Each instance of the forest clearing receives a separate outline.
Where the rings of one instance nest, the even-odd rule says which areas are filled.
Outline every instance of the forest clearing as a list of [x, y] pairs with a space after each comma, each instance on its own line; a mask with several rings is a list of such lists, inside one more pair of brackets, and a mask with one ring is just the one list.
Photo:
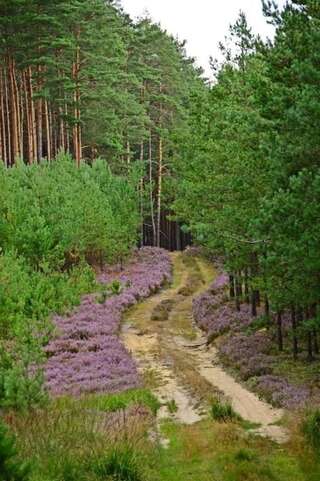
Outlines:
[[[148, 14], [132, 19], [117, 0], [0, 0], [0, 481], [319, 481], [320, 477], [320, 167], [320, 8], [314, 0], [261, 1], [261, 18], [272, 30], [270, 39], [252, 29], [241, 10], [211, 59], [209, 77], [189, 54], [188, 44], [168, 32]], [[218, 15], [225, 7], [211, 4]]]

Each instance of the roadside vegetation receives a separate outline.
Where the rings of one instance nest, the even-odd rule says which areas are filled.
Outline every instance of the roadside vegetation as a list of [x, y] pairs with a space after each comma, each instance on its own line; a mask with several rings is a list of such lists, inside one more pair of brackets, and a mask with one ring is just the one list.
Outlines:
[[[209, 83], [186, 52], [185, 45], [147, 17], [131, 20], [117, 0], [0, 0], [0, 481], [318, 481], [320, 477], [320, 344], [320, 316], [319, 261], [320, 243], [319, 96], [320, 8], [314, 0], [288, 0], [281, 9], [272, 0], [262, 0], [264, 14], [275, 30], [275, 38], [267, 42], [254, 35], [242, 11], [222, 45], [221, 63], [211, 59], [215, 80]], [[203, 372], [220, 361], [241, 383], [274, 406], [285, 410], [281, 425], [288, 434], [282, 445], [259, 435], [259, 427], [242, 418]], [[120, 334], [124, 312], [135, 317], [136, 346], [153, 361], [143, 373]], [[158, 361], [181, 397], [170, 394], [161, 403], [155, 394], [162, 386]], [[181, 404], [190, 408], [193, 425], [177, 422]], [[162, 292], [152, 303], [135, 305], [172, 283], [171, 297]], [[192, 241], [195, 246], [176, 256], [161, 248], [180, 250]], [[205, 254], [207, 262], [195, 262], [194, 255]], [[167, 409], [168, 419], [160, 419], [159, 408]], [[218, 358], [209, 357], [213, 343], [217, 349]], [[189, 354], [202, 347], [203, 357]], [[172, 260], [177, 259], [173, 279]]]

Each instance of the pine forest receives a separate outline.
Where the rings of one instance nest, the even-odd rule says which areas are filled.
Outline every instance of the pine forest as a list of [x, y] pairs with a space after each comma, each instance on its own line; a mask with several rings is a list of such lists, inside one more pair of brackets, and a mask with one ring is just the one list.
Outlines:
[[[0, 481], [318, 481], [320, 477], [320, 3], [315, 0], [254, 0], [274, 34], [269, 38], [255, 32], [242, 9], [211, 56], [209, 76], [189, 53], [188, 42], [170, 33], [148, 13], [133, 19], [119, 0], [0, 0]], [[213, 2], [217, 12], [223, 7], [219, 2]], [[206, 0], [192, 9], [205, 8]]]

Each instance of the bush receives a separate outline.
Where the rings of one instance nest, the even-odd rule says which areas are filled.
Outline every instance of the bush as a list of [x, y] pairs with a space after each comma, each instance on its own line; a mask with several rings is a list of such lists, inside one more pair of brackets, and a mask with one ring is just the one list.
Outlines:
[[320, 452], [320, 409], [316, 409], [316, 410], [312, 412], [307, 415], [302, 427], [303, 432], [307, 439], [314, 449]]
[[[67, 155], [61, 155], [51, 164], [44, 162], [39, 165], [28, 166], [21, 163], [10, 169], [0, 168], [0, 345], [14, 354], [9, 358], [0, 360], [0, 404], [14, 406], [27, 404], [41, 398], [39, 389], [42, 383], [41, 373], [36, 367], [41, 349], [50, 339], [53, 327], [49, 320], [50, 314], [63, 312], [79, 303], [82, 294], [91, 292], [96, 287], [94, 271], [89, 265], [111, 261], [122, 261], [136, 243], [139, 219], [135, 186], [128, 180], [113, 176], [104, 161], [98, 160], [92, 167], [84, 164], [78, 169]], [[115, 284], [110, 287], [112, 293], [121, 293], [122, 285]]]
[[43, 372], [41, 368], [41, 364], [43, 357], [42, 352], [30, 342], [25, 341], [25, 343], [20, 342], [20, 344], [16, 343], [9, 349], [0, 348], [0, 407], [15, 408], [20, 409], [27, 408], [45, 403], [47, 398], [46, 394], [43, 390]]
[[29, 477], [29, 467], [27, 464], [20, 461], [17, 456], [17, 452], [15, 446], [15, 441], [13, 437], [9, 434], [8, 430], [4, 424], [0, 421], [0, 481], [26, 481]]
[[217, 399], [212, 402], [210, 410], [211, 417], [216, 421], [221, 422], [228, 422], [238, 420], [240, 419], [233, 409], [231, 404], [228, 402], [223, 402]]
[[142, 463], [138, 455], [131, 446], [124, 444], [123, 445], [115, 446], [110, 450], [104, 458], [98, 460], [94, 468], [95, 473], [100, 477], [98, 478], [105, 480], [108, 476], [115, 481], [142, 481], [145, 479], [143, 474]]

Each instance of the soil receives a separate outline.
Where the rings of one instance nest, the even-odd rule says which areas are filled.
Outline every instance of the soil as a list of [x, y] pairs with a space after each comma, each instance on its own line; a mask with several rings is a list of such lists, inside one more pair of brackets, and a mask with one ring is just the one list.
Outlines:
[[[231, 403], [235, 411], [245, 420], [257, 426], [251, 429], [256, 434], [268, 437], [279, 443], [286, 442], [288, 437], [286, 430], [279, 425], [283, 414], [282, 410], [274, 408], [249, 391], [226, 372], [219, 363], [215, 346], [207, 346], [207, 340], [194, 323], [192, 315], [192, 299], [211, 284], [215, 277], [216, 273], [213, 267], [203, 259], [189, 256], [181, 253], [173, 253], [172, 257], [174, 273], [173, 285], [136, 306], [127, 313], [123, 327], [122, 336], [127, 349], [132, 353], [147, 387], [151, 389], [163, 404], [158, 415], [159, 422], [164, 418], [171, 417], [184, 424], [194, 424], [207, 415], [210, 399], [217, 396], [227, 398]], [[158, 320], [155, 313], [163, 311], [163, 306], [170, 306], [165, 316], [159, 315]]]

